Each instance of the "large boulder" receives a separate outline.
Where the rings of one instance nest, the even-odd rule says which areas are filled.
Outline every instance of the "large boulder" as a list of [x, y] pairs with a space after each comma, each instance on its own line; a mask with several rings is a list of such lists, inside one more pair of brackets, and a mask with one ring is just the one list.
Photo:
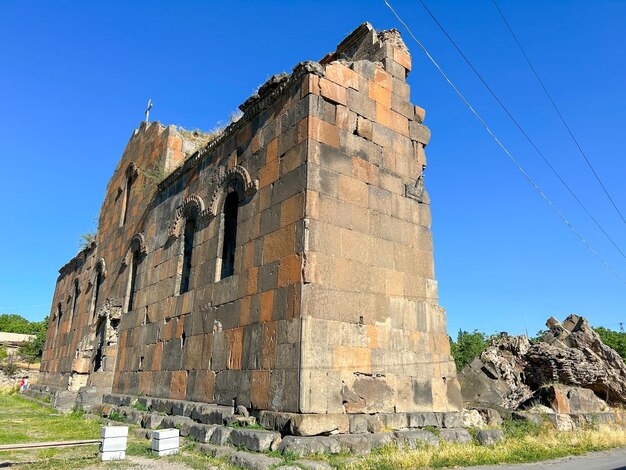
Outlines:
[[[509, 336], [505, 334], [493, 340], [485, 351], [459, 373], [464, 406], [480, 406], [498, 409], [514, 410], [525, 404], [536, 402], [538, 398], [558, 412], [594, 412], [603, 411], [606, 405], [602, 399], [612, 404], [626, 404], [626, 365], [617, 352], [605, 345], [583, 317], [571, 314], [562, 324], [552, 317], [546, 322], [549, 329], [541, 342], [532, 345], [525, 336]], [[546, 384], [559, 384], [566, 387], [545, 387]]]
[[464, 407], [474, 406], [498, 409], [515, 409], [534, 395], [533, 390], [525, 384], [523, 375], [526, 364], [525, 356], [531, 346], [526, 336], [512, 336], [502, 333], [499, 338], [492, 340], [488, 348], [478, 357], [462, 370], [458, 377], [460, 383]]
[[561, 324], [553, 318], [548, 320], [549, 331], [541, 342], [532, 346], [525, 355], [526, 365], [525, 369], [526, 383], [535, 388], [547, 383], [557, 383], [590, 389], [597, 395], [610, 403], [626, 403], [626, 365], [617, 352], [603, 343], [599, 336], [589, 325], [585, 318], [575, 315], [571, 315]]

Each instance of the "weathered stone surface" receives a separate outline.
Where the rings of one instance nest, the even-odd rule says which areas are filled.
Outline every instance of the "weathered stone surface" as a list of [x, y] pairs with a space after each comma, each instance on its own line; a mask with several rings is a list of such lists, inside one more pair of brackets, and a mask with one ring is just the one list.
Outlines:
[[338, 454], [341, 450], [340, 444], [332, 437], [323, 436], [307, 437], [285, 436], [282, 440], [278, 448], [280, 452], [288, 452], [293, 453], [299, 456], [303, 456], [315, 454]]
[[223, 446], [229, 443], [229, 437], [233, 429], [228, 427], [222, 426], [217, 426], [213, 431], [209, 439], [212, 444]]
[[467, 444], [472, 441], [472, 437], [467, 429], [440, 429], [440, 438], [444, 441], [454, 443]]
[[596, 413], [608, 411], [609, 408], [605, 401], [597, 397], [592, 390], [579, 387], [570, 387], [562, 385], [549, 385], [551, 386], [542, 387], [536, 392], [536, 396], [540, 398], [542, 402], [548, 404], [552, 409], [558, 413]]
[[322, 461], [302, 460], [298, 460], [294, 462], [302, 468], [309, 470], [329, 470], [333, 468], [330, 464]]
[[327, 435], [334, 432], [347, 433], [349, 429], [349, 417], [346, 415], [330, 414], [301, 414], [294, 415], [290, 421], [290, 433], [295, 436], [308, 436]]
[[560, 413], [554, 413], [550, 414], [547, 414], [546, 417], [554, 426], [558, 431], [563, 431], [567, 432], [575, 430], [576, 426], [573, 420], [569, 415]]
[[503, 420], [500, 414], [497, 410], [489, 408], [474, 407], [473, 410], [477, 411], [485, 422], [487, 426], [494, 427], [498, 427], [502, 424]]
[[416, 449], [425, 446], [435, 446], [439, 444], [439, 438], [429, 431], [423, 430], [407, 430], [405, 431], [397, 431], [393, 433], [399, 445], [407, 447], [411, 449]]
[[463, 410], [462, 414], [463, 426], [465, 428], [481, 428], [486, 426], [486, 422], [478, 410], [474, 409], [468, 410]]
[[331, 437], [339, 443], [342, 451], [349, 452], [356, 454], [363, 454], [368, 453], [373, 449], [392, 443], [394, 436], [390, 433], [378, 433], [374, 434], [356, 434], [338, 435]]
[[520, 411], [512, 412], [512, 418], [516, 420], [525, 421], [529, 421], [536, 425], [541, 426], [544, 421], [544, 417], [543, 419], [544, 414], [540, 414]]
[[[546, 323], [550, 329], [541, 342], [531, 345], [525, 336], [513, 337], [505, 335], [495, 341], [459, 375], [464, 403], [491, 408], [513, 410], [534, 398], [539, 398], [558, 411], [569, 412], [601, 411], [605, 405], [600, 399], [591, 395], [589, 391], [606, 398], [609, 403], [626, 403], [626, 364], [616, 352], [604, 344], [596, 333], [590, 328], [586, 319], [572, 314], [562, 324], [552, 318]], [[559, 383], [559, 387], [541, 389], [545, 383]], [[588, 391], [579, 391], [580, 387]]]
[[481, 429], [476, 432], [476, 438], [481, 445], [486, 446], [490, 446], [495, 445], [500, 442], [504, 441], [504, 434], [502, 430], [496, 429]]
[[282, 460], [278, 458], [268, 456], [261, 454], [255, 454], [239, 451], [231, 455], [230, 459], [230, 463], [238, 467], [246, 468], [252, 470], [267, 470], [271, 467], [280, 464]]
[[280, 442], [280, 434], [275, 432], [249, 429], [240, 429], [234, 428], [229, 436], [229, 442], [236, 447], [243, 447], [251, 451], [258, 452], [262, 452], [270, 450], [272, 443]]
[[213, 457], [218, 458], [227, 457], [235, 453], [237, 451], [232, 447], [226, 446], [222, 446], [207, 444], [199, 444], [195, 447], [202, 452]]

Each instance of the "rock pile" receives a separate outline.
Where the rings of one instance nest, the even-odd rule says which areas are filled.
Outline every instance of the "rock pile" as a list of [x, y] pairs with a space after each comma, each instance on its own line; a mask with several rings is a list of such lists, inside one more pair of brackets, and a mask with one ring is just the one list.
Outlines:
[[494, 340], [485, 351], [459, 374], [464, 406], [476, 406], [507, 410], [530, 407], [541, 403], [560, 413], [590, 413], [606, 411], [609, 404], [626, 404], [626, 365], [618, 353], [604, 344], [598, 335], [589, 325], [585, 318], [571, 314], [562, 324], [552, 317], [546, 322], [549, 329], [541, 342], [532, 345], [525, 336], [510, 336], [505, 334]]

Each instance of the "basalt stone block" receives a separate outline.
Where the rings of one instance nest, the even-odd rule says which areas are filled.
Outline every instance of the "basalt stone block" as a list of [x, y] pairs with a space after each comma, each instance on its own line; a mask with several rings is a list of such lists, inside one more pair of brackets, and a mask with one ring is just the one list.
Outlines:
[[212, 433], [210, 437], [210, 443], [222, 446], [229, 443], [229, 437], [233, 429], [223, 426], [216, 426]]
[[492, 446], [504, 441], [504, 434], [502, 430], [496, 429], [484, 429], [476, 431], [476, 438], [481, 445], [486, 446]]
[[440, 429], [440, 438], [444, 441], [454, 443], [467, 444], [472, 441], [472, 437], [467, 429]]
[[432, 412], [415, 412], [411, 413], [407, 413], [408, 419], [408, 427], [413, 428], [417, 428], [424, 427], [428, 426], [441, 427], [441, 423], [436, 413]]
[[264, 452], [270, 449], [272, 445], [276, 446], [280, 442], [281, 438], [280, 434], [275, 432], [249, 429], [240, 429], [234, 428], [229, 436], [229, 442], [236, 447], [242, 447], [255, 452]]
[[289, 452], [301, 456], [305, 456], [315, 454], [335, 454], [340, 453], [341, 449], [340, 444], [332, 437], [323, 436], [307, 437], [285, 436], [280, 443], [278, 450], [283, 453]]
[[220, 446], [200, 443], [195, 447], [203, 453], [211, 456], [215, 458], [219, 458], [226, 457], [230, 456], [236, 452], [236, 450], [229, 446]]
[[265, 455], [248, 453], [249, 452], [237, 451], [230, 458], [230, 463], [239, 468], [246, 468], [252, 470], [267, 470], [276, 466], [282, 462], [282, 459], [271, 457]]
[[356, 454], [365, 454], [376, 448], [382, 447], [393, 442], [395, 437], [390, 433], [378, 433], [376, 434], [349, 434], [332, 436], [339, 444], [342, 451], [350, 452]]
[[423, 430], [408, 430], [404, 431], [397, 431], [393, 433], [399, 445], [405, 447], [412, 449], [416, 449], [425, 446], [435, 446], [439, 444], [439, 438], [429, 431]]

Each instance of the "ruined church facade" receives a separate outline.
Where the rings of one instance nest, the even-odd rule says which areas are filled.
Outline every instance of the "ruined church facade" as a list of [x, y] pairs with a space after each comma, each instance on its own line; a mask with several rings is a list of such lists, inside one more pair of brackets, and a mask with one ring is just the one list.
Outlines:
[[142, 124], [133, 134], [108, 184], [95, 240], [60, 270], [53, 301], [39, 384], [50, 388], [77, 393], [82, 390], [229, 405], [243, 405], [253, 410], [301, 413], [373, 413], [459, 410], [462, 401], [450, 352], [444, 310], [439, 307], [434, 269], [430, 207], [423, 176], [429, 131], [422, 123], [425, 111], [410, 103], [407, 79], [412, 60], [397, 31], [376, 32], [369, 24], [361, 25], [320, 62], [300, 62], [291, 73], [274, 76], [240, 107], [244, 114], [216, 137], [191, 133], [155, 122]]

